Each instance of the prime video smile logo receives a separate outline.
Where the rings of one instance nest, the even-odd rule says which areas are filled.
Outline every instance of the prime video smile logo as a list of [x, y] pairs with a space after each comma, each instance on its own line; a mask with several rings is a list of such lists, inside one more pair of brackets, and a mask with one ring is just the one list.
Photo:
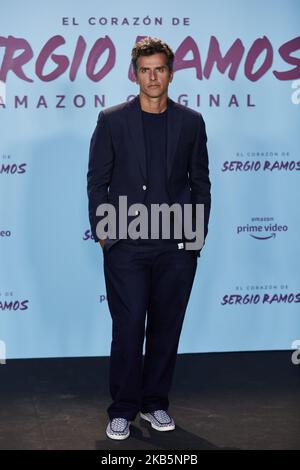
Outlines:
[[[162, 239], [170, 239], [171, 235], [171, 214], [173, 214], [174, 228], [174, 238], [182, 240], [184, 234], [185, 239], [192, 241], [185, 244], [187, 250], [197, 250], [202, 248], [204, 243], [204, 204], [183, 204], [183, 210], [179, 203], [175, 203], [170, 206], [166, 203], [158, 204], [150, 204], [151, 228], [149, 237], [148, 224], [149, 226], [149, 211], [147, 206], [141, 203], [137, 203], [127, 206], [127, 196], [119, 196], [118, 213], [118, 234], [117, 231], [117, 215], [115, 205], [108, 203], [99, 204], [95, 214], [101, 218], [96, 227], [96, 233], [99, 239], [114, 238], [126, 239], [128, 237], [134, 240], [139, 238], [144, 239], [159, 239], [161, 226], [162, 232]], [[136, 216], [135, 218], [128, 223], [128, 217]], [[195, 230], [192, 229], [195, 224]]]
[[257, 240], [261, 240], [263, 241], [267, 240], [274, 239], [279, 235], [288, 231], [288, 225], [281, 225], [277, 223], [274, 223], [274, 217], [253, 217], [250, 224], [240, 225], [236, 227], [237, 235], [245, 234]]

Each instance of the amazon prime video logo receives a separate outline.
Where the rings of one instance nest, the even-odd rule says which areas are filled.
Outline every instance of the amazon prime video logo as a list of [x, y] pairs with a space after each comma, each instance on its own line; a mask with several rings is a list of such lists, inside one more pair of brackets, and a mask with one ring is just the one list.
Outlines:
[[236, 231], [238, 236], [243, 234], [249, 236], [254, 239], [263, 241], [267, 240], [274, 239], [278, 236], [288, 231], [288, 226], [276, 223], [273, 217], [252, 217], [251, 222], [244, 225], [238, 225]]

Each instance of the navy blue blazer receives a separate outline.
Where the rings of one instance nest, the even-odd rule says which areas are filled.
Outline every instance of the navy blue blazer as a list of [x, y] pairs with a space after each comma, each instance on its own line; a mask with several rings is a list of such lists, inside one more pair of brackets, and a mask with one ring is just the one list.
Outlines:
[[[103, 110], [99, 113], [97, 124], [90, 141], [89, 158], [87, 177], [88, 207], [91, 231], [95, 241], [100, 241], [95, 230], [100, 217], [96, 216], [96, 208], [103, 203], [112, 203], [118, 212], [118, 197], [126, 194], [128, 207], [135, 203], [144, 203], [147, 185], [147, 176], [146, 153], [143, 135], [142, 117], [139, 94], [134, 99]], [[167, 188], [171, 203], [179, 203], [183, 209], [183, 204], [192, 203], [204, 203], [204, 241], [207, 235], [211, 201], [208, 156], [206, 143], [207, 139], [204, 119], [200, 113], [177, 103], [168, 97], [167, 112]], [[119, 240], [115, 239], [107, 239], [104, 246], [108, 249]]]

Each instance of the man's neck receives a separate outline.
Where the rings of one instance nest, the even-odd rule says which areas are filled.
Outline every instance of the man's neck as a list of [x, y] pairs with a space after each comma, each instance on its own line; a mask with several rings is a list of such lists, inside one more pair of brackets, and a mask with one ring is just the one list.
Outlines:
[[140, 104], [142, 111], [148, 112], [151, 113], [156, 113], [158, 114], [164, 112], [167, 108], [167, 104], [168, 96], [166, 95], [156, 98], [152, 98], [150, 99], [146, 96], [141, 93], [139, 95]]

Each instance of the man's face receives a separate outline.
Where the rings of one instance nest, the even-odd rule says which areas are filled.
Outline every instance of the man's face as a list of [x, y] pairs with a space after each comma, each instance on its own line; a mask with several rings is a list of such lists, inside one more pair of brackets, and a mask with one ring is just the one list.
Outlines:
[[136, 81], [140, 86], [140, 91], [146, 95], [150, 98], [158, 97], [166, 93], [169, 84], [173, 78], [173, 73], [169, 71], [167, 63], [167, 56], [163, 53], [158, 53], [148, 56], [142, 56], [138, 58], [137, 63], [137, 74]]

